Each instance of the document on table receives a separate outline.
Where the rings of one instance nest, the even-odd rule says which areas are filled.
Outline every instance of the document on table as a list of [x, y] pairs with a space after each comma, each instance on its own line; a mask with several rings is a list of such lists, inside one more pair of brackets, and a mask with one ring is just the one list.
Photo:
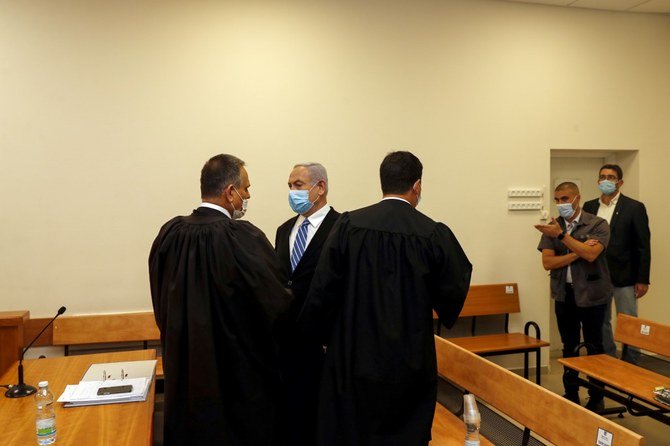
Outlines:
[[[147, 397], [151, 382], [151, 380], [144, 377], [120, 380], [90, 381], [82, 381], [77, 385], [67, 385], [63, 393], [58, 399], [58, 402], [64, 403], [64, 407], [71, 407], [93, 405], [132, 402], [145, 401]], [[132, 385], [132, 391], [118, 394], [98, 395], [97, 393], [100, 388], [105, 387], [127, 386]]]

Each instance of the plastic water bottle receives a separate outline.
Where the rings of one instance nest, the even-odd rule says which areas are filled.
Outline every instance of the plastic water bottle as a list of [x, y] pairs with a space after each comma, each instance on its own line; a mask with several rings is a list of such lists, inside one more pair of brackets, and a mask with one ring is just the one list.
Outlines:
[[55, 443], [56, 439], [56, 421], [53, 403], [54, 403], [54, 396], [49, 390], [47, 381], [39, 382], [39, 388], [35, 395], [36, 413], [36, 423], [37, 445], [49, 445]]
[[478, 410], [475, 398], [473, 394], [464, 394], [464, 408], [463, 417], [466, 429], [466, 433], [464, 445], [467, 446], [480, 446], [479, 432], [481, 420], [480, 414]]

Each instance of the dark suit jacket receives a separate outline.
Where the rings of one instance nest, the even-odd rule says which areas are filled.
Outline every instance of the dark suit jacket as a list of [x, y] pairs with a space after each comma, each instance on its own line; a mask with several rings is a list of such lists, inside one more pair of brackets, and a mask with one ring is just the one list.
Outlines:
[[[650, 233], [646, 209], [643, 203], [620, 194], [610, 222], [611, 237], [606, 252], [610, 273], [613, 285], [617, 287], [631, 286], [637, 283], [649, 284], [651, 254], [650, 253]], [[585, 202], [583, 206], [584, 211], [597, 215], [599, 207], [599, 198]]]
[[316, 266], [320, 256], [322, 248], [334, 224], [341, 214], [331, 207], [309, 244], [295, 270], [291, 273], [289, 239], [291, 231], [298, 217], [297, 215], [284, 223], [277, 229], [275, 244], [275, 250], [279, 258], [281, 268], [288, 279], [287, 287], [293, 290], [294, 300], [292, 304], [294, 316], [291, 320], [295, 321], [308, 292]]
[[314, 235], [294, 272], [291, 273], [289, 241], [290, 234], [298, 216], [291, 218], [278, 228], [275, 243], [275, 248], [282, 271], [288, 279], [286, 286], [293, 290], [294, 298], [288, 311], [282, 316], [278, 329], [278, 342], [280, 357], [280, 369], [282, 376], [284, 401], [281, 412], [280, 423], [283, 429], [282, 434], [284, 444], [292, 446], [314, 446], [316, 433], [318, 392], [324, 355], [320, 338], [302, 336], [297, 332], [296, 321], [307, 295], [323, 246], [340, 214], [331, 208]]

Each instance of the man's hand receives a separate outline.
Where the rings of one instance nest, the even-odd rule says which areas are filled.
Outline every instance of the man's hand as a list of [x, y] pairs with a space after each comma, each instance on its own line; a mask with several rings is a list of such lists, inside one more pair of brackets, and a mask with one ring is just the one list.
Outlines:
[[600, 244], [599, 240], [593, 239], [587, 239], [584, 243], [588, 246], [596, 246], [599, 242]]
[[636, 283], [634, 289], [635, 287], [635, 297], [639, 299], [640, 298], [641, 298], [648, 292], [649, 286], [648, 284]]
[[562, 229], [554, 217], [550, 224], [544, 225], [534, 225], [535, 228], [543, 234], [549, 236], [547, 237], [555, 238], [562, 233]]

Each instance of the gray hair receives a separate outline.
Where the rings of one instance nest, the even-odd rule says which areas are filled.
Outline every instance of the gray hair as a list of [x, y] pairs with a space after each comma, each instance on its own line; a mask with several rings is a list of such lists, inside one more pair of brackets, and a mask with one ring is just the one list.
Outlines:
[[312, 180], [313, 184], [315, 184], [319, 181], [324, 181], [325, 185], [326, 193], [328, 190], [328, 180], [326, 168], [322, 164], [313, 162], [309, 162], [307, 163], [302, 163], [294, 165], [294, 169], [298, 167], [303, 167], [307, 169]]

